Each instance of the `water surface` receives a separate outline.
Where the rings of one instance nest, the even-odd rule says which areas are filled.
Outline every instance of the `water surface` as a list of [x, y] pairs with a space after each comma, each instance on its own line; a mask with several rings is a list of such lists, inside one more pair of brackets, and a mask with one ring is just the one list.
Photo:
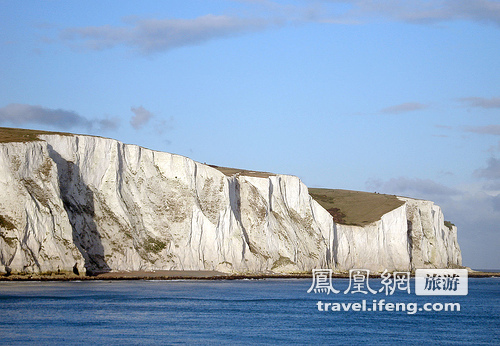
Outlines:
[[[82, 343], [115, 344], [175, 344], [179, 343], [202, 344], [298, 344], [321, 343], [336, 344], [355, 343], [385, 344], [392, 343], [419, 344], [471, 344], [500, 345], [500, 278], [470, 278], [468, 296], [424, 297], [398, 291], [391, 297], [383, 294], [342, 294], [349, 284], [347, 279], [336, 279], [333, 286], [342, 292], [336, 295], [306, 293], [311, 285], [311, 279], [285, 279], [218, 281], [93, 281], [71, 282], [0, 282], [0, 339], [2, 344], [32, 343], [45, 344], [75, 344]], [[402, 311], [384, 312], [355, 311], [327, 312], [318, 311], [317, 301], [353, 303], [366, 299], [369, 304], [374, 300], [384, 299], [388, 302], [416, 302], [420, 304], [428, 302], [460, 302], [461, 311], [448, 312], [422, 311], [411, 314]], [[380, 281], [372, 280], [372, 286], [380, 288]]]

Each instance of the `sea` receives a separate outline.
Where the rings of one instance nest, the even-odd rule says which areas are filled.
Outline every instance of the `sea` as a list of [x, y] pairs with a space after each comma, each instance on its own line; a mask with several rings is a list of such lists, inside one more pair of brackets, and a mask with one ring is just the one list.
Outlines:
[[[378, 292], [383, 286], [381, 279], [372, 279], [368, 284], [372, 290], [366, 293], [349, 291], [349, 279], [332, 279], [332, 286], [337, 292], [314, 292], [312, 279], [211, 280], [187, 280], [171, 281], [153, 280], [109, 281], [0, 282], [0, 345], [31, 344], [41, 345], [104, 344], [110, 345], [147, 344], [169, 345], [184, 344], [277, 345], [334, 344], [407, 344], [432, 345], [436, 344], [500, 345], [500, 278], [469, 278], [467, 296], [417, 296], [410, 286], [410, 291]], [[445, 307], [447, 303], [455, 304], [454, 312]]]

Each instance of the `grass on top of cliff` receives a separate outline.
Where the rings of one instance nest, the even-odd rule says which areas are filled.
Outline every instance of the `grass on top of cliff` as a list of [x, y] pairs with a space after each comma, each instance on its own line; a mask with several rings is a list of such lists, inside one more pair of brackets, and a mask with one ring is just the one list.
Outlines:
[[385, 214], [395, 209], [404, 204], [404, 202], [400, 200], [395, 196], [382, 194], [365, 192], [336, 189], [309, 188], [309, 195], [314, 199], [333, 216], [335, 222], [342, 224], [349, 225], [363, 226], [379, 220]]
[[[348, 225], [363, 226], [379, 220], [385, 214], [405, 204], [395, 196], [375, 193], [337, 189], [309, 188], [309, 193], [313, 199], [317, 201], [320, 205], [330, 213], [336, 223]], [[276, 174], [267, 172], [263, 172], [209, 165], [225, 174], [227, 176], [232, 176], [236, 174], [263, 178], [267, 178]]]
[[63, 135], [70, 136], [73, 134], [60, 132], [55, 132], [36, 130], [32, 130], [16, 128], [12, 128], [0, 127], [0, 143], [19, 142], [25, 142], [36, 141], [40, 140], [37, 135], [47, 134], [48, 135]]
[[247, 176], [265, 178], [276, 175], [276, 174], [271, 173], [267, 172], [253, 171], [249, 170], [232, 168], [226, 167], [222, 167], [214, 165], [209, 165], [209, 166], [218, 170], [227, 176], [232, 176], [236, 174]]

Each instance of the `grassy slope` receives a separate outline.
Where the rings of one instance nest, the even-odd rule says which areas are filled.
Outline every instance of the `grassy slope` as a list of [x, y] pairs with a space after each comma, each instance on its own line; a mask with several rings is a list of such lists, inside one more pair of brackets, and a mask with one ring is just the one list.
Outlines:
[[[363, 226], [379, 220], [385, 214], [401, 206], [405, 203], [396, 197], [397, 196], [365, 192], [335, 189], [309, 188], [310, 195], [315, 200], [332, 215], [335, 221], [342, 224]], [[216, 168], [227, 176], [231, 176], [235, 174], [266, 178], [275, 174], [264, 172], [259, 172], [211, 165], [211, 167]]]
[[73, 134], [67, 133], [57, 132], [53, 132], [37, 130], [32, 130], [13, 128], [0, 127], [0, 143], [17, 142], [24, 142], [35, 141], [39, 140], [37, 136], [41, 134], [56, 135], [66, 135], [68, 136]]
[[320, 205], [332, 214], [335, 221], [342, 224], [363, 226], [378, 220], [385, 214], [395, 209], [405, 203], [396, 197], [397, 196], [365, 192], [335, 189], [330, 189], [310, 188], [309, 193]]
[[[355, 191], [332, 189], [326, 189], [310, 188], [309, 191], [311, 196], [334, 217], [335, 221], [342, 224], [355, 225], [362, 226], [371, 223], [380, 219], [382, 215], [400, 206], [404, 203], [396, 198], [395, 196]], [[0, 143], [17, 142], [26, 142], [39, 140], [37, 135], [46, 134], [73, 135], [68, 133], [21, 129], [0, 127]], [[230, 177], [235, 174], [257, 177], [266, 178], [275, 174], [267, 172], [261, 172], [210, 165]]]

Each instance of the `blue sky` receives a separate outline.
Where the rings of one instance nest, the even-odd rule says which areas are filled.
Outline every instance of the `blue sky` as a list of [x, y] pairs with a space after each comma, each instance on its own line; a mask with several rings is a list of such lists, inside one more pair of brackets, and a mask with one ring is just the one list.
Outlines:
[[500, 77], [500, 1], [481, 0], [295, 1], [248, 0], [160, 1], [0, 1], [0, 126], [64, 131], [104, 136], [153, 149], [184, 155], [198, 161], [219, 165], [297, 175], [309, 186], [383, 192], [433, 200], [443, 208], [445, 218], [457, 224], [465, 265], [475, 268], [500, 268]]

